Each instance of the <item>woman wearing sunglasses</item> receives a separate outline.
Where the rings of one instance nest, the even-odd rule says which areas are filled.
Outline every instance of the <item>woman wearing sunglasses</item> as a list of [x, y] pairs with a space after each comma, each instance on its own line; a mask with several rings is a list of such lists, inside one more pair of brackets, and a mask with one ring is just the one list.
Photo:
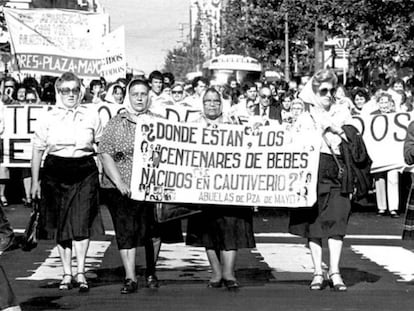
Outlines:
[[[350, 193], [344, 192], [343, 179], [339, 174], [340, 168], [344, 168], [344, 159], [341, 153], [341, 143], [348, 139], [344, 131], [345, 125], [350, 124], [352, 119], [349, 111], [346, 106], [335, 103], [335, 89], [337, 85], [337, 78], [332, 70], [322, 70], [317, 72], [298, 96], [306, 103], [309, 112], [298, 117], [297, 123], [306, 121], [301, 117], [307, 117], [314, 128], [320, 132], [323, 138], [320, 153], [317, 190], [317, 202], [310, 208], [303, 208], [291, 211], [289, 227], [289, 232], [307, 238], [314, 266], [314, 272], [312, 281], [310, 285], [310, 290], [322, 290], [329, 283], [334, 291], [346, 291], [347, 287], [344, 283], [340, 272], [339, 265], [343, 243], [343, 239], [346, 233], [347, 225], [351, 210]], [[329, 254], [329, 263], [328, 280], [325, 279], [325, 273], [322, 266], [322, 242], [327, 239]]]
[[[31, 192], [32, 198], [41, 198], [44, 209], [41, 222], [48, 233], [54, 233], [56, 238], [58, 250], [63, 267], [63, 277], [58, 290], [70, 290], [74, 284], [79, 286], [79, 292], [88, 292], [89, 288], [85, 275], [85, 261], [90, 239], [93, 223], [98, 219], [98, 171], [94, 158], [97, 143], [102, 133], [101, 123], [97, 111], [81, 103], [84, 94], [80, 79], [74, 73], [66, 72], [56, 82], [56, 105], [41, 118], [33, 138], [32, 171], [32, 183]], [[74, 280], [72, 274], [72, 246], [75, 251], [77, 262], [77, 273]], [[39, 174], [42, 158], [46, 151], [47, 155], [44, 161], [41, 181]], [[103, 234], [103, 228], [101, 224], [99, 232]]]

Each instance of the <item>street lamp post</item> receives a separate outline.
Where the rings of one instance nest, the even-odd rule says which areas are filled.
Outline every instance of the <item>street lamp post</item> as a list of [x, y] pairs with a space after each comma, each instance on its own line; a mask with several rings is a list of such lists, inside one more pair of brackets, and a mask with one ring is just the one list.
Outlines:
[[289, 35], [288, 18], [288, 14], [286, 11], [285, 16], [285, 79], [288, 83], [290, 79], [289, 56]]

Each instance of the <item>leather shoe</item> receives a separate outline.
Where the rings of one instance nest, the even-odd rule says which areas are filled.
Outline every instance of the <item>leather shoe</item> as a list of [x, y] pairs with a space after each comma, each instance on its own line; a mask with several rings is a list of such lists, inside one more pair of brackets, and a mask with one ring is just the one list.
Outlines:
[[214, 282], [215, 281], [210, 281], [207, 283], [207, 287], [210, 288], [221, 288], [223, 283], [223, 280], [221, 280]]
[[159, 286], [159, 282], [156, 276], [155, 275], [151, 275], [147, 277], [146, 278], [146, 287], [153, 289], [158, 288]]
[[223, 282], [225, 286], [228, 290], [238, 290], [240, 286], [238, 282], [236, 281], [238, 280], [223, 280]]
[[124, 283], [124, 285], [121, 289], [121, 294], [128, 294], [136, 292], [138, 288], [137, 283], [137, 282], [130, 279], [126, 279]]

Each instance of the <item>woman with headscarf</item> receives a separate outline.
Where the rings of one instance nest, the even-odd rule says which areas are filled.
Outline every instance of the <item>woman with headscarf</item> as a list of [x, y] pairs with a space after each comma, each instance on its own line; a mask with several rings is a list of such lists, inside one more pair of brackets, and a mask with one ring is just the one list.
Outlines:
[[136, 252], [138, 246], [145, 246], [146, 260], [146, 286], [150, 288], [158, 288], [158, 282], [155, 272], [155, 264], [160, 244], [153, 245], [154, 209], [154, 202], [140, 202], [130, 199], [131, 190], [130, 188], [132, 171], [135, 135], [136, 126], [145, 121], [158, 117], [149, 110], [149, 96], [150, 86], [143, 80], [135, 79], [128, 84], [124, 102], [125, 110], [111, 119], [106, 126], [98, 149], [99, 157], [103, 165], [105, 175], [102, 183], [103, 191], [113, 222], [119, 251], [125, 271], [125, 280], [121, 290], [121, 294], [129, 294], [137, 291], [138, 286], [136, 272]]
[[343, 242], [351, 209], [350, 194], [342, 190], [343, 177], [339, 176], [340, 168], [344, 168], [344, 160], [340, 146], [342, 142], [347, 140], [343, 127], [351, 122], [350, 112], [347, 107], [335, 103], [335, 88], [337, 84], [337, 78], [332, 70], [319, 70], [305, 87], [299, 96], [307, 105], [309, 112], [300, 116], [296, 122], [300, 124], [302, 116], [309, 118], [323, 138], [320, 153], [320, 159], [318, 177], [317, 202], [310, 208], [303, 208], [291, 211], [289, 227], [289, 232], [307, 238], [314, 266], [314, 274], [310, 286], [310, 290], [322, 290], [326, 285], [322, 262], [322, 239], [327, 239], [330, 256], [328, 278], [330, 284], [335, 291], [346, 291], [347, 288], [342, 279], [339, 268], [339, 264]]
[[[98, 216], [98, 192], [99, 186], [97, 166], [94, 157], [96, 146], [102, 133], [101, 123], [97, 111], [81, 104], [84, 92], [80, 79], [74, 73], [66, 72], [56, 82], [56, 105], [40, 119], [33, 138], [32, 171], [32, 184], [31, 191], [32, 199], [41, 198], [45, 210], [42, 214], [42, 220], [46, 229], [55, 231], [58, 250], [63, 267], [63, 278], [59, 286], [59, 290], [70, 290], [75, 282], [79, 287], [79, 292], [88, 292], [89, 288], [85, 273], [85, 261], [90, 239], [92, 225]], [[77, 262], [77, 273], [74, 280], [72, 274], [72, 246], [75, 251]], [[44, 162], [41, 179], [39, 173], [43, 155], [47, 153]]]
[[110, 86], [109, 87], [104, 98], [105, 101], [110, 103], [117, 104], [122, 104], [124, 100], [125, 95], [124, 88], [120, 85], [115, 83]]

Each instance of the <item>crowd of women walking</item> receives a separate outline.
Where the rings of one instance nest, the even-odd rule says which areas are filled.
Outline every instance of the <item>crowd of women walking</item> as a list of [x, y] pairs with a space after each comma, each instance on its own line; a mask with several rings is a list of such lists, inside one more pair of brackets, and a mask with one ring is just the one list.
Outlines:
[[[117, 244], [125, 273], [125, 280], [120, 290], [123, 295], [137, 292], [136, 257], [138, 247], [144, 247], [146, 263], [146, 287], [157, 288], [159, 284], [156, 274], [156, 263], [162, 242], [179, 242], [183, 240], [180, 221], [172, 221], [164, 224], [156, 223], [154, 216], [155, 203], [131, 200], [131, 181], [136, 127], [142, 122], [162, 117], [162, 110], [172, 105], [200, 110], [199, 118], [193, 121], [208, 127], [224, 124], [244, 124], [248, 121], [256, 127], [269, 126], [277, 122], [288, 127], [297, 124], [309, 125], [320, 133], [322, 142], [317, 187], [317, 202], [310, 208], [296, 209], [290, 213], [289, 232], [307, 238], [314, 266], [314, 273], [309, 288], [313, 290], [323, 290], [328, 283], [334, 291], [346, 291], [347, 287], [342, 278], [340, 268], [341, 252], [351, 210], [351, 199], [355, 192], [354, 180], [358, 182], [359, 197], [369, 194], [371, 178], [375, 179], [378, 213], [383, 216], [388, 209], [391, 217], [398, 217], [398, 172], [390, 171], [373, 176], [369, 174], [370, 160], [362, 140], [352, 122], [352, 115], [388, 113], [395, 111], [411, 111], [412, 106], [405, 91], [404, 80], [395, 80], [388, 91], [382, 85], [371, 96], [368, 90], [358, 86], [352, 87], [351, 97], [347, 97], [347, 89], [340, 85], [334, 71], [320, 70], [304, 83], [267, 84], [259, 81], [248, 81], [241, 86], [231, 77], [226, 85], [219, 85], [202, 77], [195, 78], [190, 85], [174, 81], [173, 75], [153, 71], [147, 80], [137, 76], [130, 80], [120, 79], [106, 87], [105, 81], [95, 80], [90, 83], [86, 102], [98, 104], [106, 101], [125, 108], [103, 127], [94, 104], [85, 104], [86, 87], [74, 73], [65, 73], [54, 82], [54, 92], [48, 91], [49, 101], [54, 104], [39, 121], [33, 139], [33, 148], [30, 191], [26, 198], [28, 203], [33, 199], [41, 199], [41, 224], [50, 237], [56, 240], [63, 269], [59, 290], [70, 290], [76, 286], [81, 293], [89, 292], [89, 284], [85, 274], [85, 261], [90, 241], [96, 233], [104, 233], [98, 206], [104, 203], [109, 209], [115, 229]], [[212, 270], [207, 286], [211, 288], [225, 287], [230, 290], [237, 290], [240, 285], [236, 278], [235, 271], [238, 249], [255, 247], [253, 228], [253, 208], [203, 205], [200, 213], [188, 219], [186, 244], [204, 247]], [[408, 164], [414, 163], [414, 124], [409, 127], [404, 153]], [[414, 237], [410, 230], [414, 217], [413, 199], [410, 194], [404, 238]], [[329, 252], [329, 268], [326, 272], [322, 266], [322, 246], [326, 239]], [[34, 101], [39, 102], [39, 91], [25, 88], [25, 100], [30, 103], [26, 96], [34, 93]], [[16, 88], [15, 94], [2, 100], [19, 101], [20, 89]], [[349, 154], [359, 152], [358, 164]], [[76, 256], [76, 274], [72, 262], [72, 251]], [[56, 100], [50, 100], [50, 93], [54, 94]]]

